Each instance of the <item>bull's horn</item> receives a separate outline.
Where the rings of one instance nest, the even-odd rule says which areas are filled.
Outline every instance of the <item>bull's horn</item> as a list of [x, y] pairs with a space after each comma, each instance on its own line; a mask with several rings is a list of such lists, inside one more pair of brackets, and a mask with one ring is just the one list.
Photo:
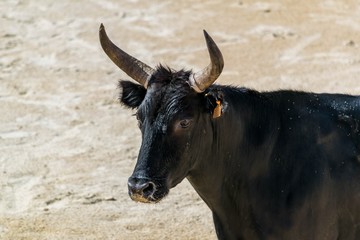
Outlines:
[[121, 69], [129, 76], [136, 81], [141, 84], [146, 88], [148, 84], [149, 79], [155, 70], [137, 59], [131, 56], [119, 48], [114, 44], [110, 40], [107, 35], [103, 24], [101, 24], [99, 30], [99, 36], [101, 45], [103, 49], [110, 59]]
[[204, 34], [208, 50], [210, 57], [211, 63], [204, 69], [201, 72], [193, 74], [190, 78], [190, 84], [193, 89], [197, 92], [201, 92], [205, 91], [208, 87], [214, 83], [221, 73], [224, 65], [224, 62], [222, 54], [217, 46], [213, 40], [205, 30], [204, 29]]

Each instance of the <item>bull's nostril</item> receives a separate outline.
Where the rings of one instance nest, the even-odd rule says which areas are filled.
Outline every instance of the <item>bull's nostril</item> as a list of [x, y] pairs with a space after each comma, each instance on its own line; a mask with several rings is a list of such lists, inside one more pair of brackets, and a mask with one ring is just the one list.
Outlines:
[[143, 188], [142, 192], [143, 190], [143, 195], [146, 196], [151, 196], [155, 191], [155, 184], [152, 182], [148, 182], [146, 187], [144, 188]]

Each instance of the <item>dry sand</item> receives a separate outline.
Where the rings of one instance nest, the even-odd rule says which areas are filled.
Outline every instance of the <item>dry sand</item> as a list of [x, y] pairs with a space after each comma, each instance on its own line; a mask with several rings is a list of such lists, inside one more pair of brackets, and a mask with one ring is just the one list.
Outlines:
[[117, 100], [118, 91], [116, 87], [118, 79], [129, 79], [106, 56], [100, 48], [98, 38], [98, 26], [103, 22], [110, 37], [122, 48], [150, 65], [165, 63], [175, 69], [192, 68], [196, 71], [207, 65], [209, 61], [202, 33], [203, 28], [208, 31], [222, 49], [225, 60], [225, 69], [217, 83], [238, 85], [262, 90], [293, 89], [320, 92], [334, 92], [360, 94], [360, 4], [358, 0], [252, 1], [248, 0], [220, 1], [161, 1], [113, 0], [91, 1], [1, 0], [0, 5], [1, 26], [0, 31], [0, 239], [216, 239], [210, 212], [186, 180], [171, 191], [169, 196], [159, 204], [149, 205], [132, 202], [127, 195], [127, 179], [131, 173], [136, 160], [141, 138], [131, 111], [121, 107]]

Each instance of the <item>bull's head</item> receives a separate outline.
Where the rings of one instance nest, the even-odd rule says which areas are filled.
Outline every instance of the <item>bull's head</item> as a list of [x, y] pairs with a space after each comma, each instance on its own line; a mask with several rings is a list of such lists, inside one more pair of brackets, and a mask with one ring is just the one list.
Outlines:
[[206, 144], [206, 135], [210, 134], [205, 130], [212, 120], [212, 113], [216, 108], [217, 97], [207, 91], [221, 73], [224, 64], [221, 52], [208, 34], [204, 31], [205, 38], [211, 62], [201, 73], [193, 73], [189, 71], [176, 71], [160, 66], [154, 69], [143, 63], [120, 49], [111, 42], [107, 36], [103, 25], [101, 25], [99, 34], [102, 47], [111, 60], [128, 75], [140, 84], [136, 84], [128, 81], [121, 81], [119, 85], [122, 90], [121, 101], [125, 106], [138, 110], [136, 115], [142, 135], [142, 143], [135, 169], [128, 181], [129, 195], [133, 200], [143, 202], [158, 202], [167, 194], [170, 189], [182, 181], [196, 165], [196, 160], [204, 155], [199, 149], [199, 144]]

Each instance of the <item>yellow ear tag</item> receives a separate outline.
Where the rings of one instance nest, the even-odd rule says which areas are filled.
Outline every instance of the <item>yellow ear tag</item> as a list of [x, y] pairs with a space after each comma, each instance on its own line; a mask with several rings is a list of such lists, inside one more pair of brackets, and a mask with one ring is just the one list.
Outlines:
[[215, 108], [213, 112], [213, 118], [217, 118], [221, 116], [222, 112], [221, 102], [218, 100], [216, 102], [217, 106]]

